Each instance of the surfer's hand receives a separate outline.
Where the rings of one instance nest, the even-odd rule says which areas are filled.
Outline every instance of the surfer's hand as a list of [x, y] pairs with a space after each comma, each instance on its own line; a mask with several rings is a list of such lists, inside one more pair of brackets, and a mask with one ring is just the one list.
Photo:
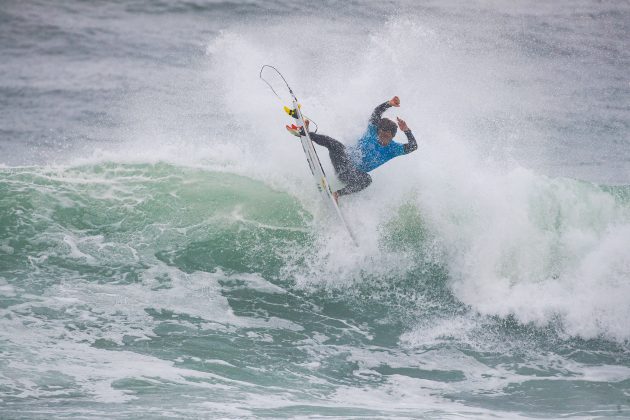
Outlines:
[[398, 126], [400, 129], [400, 130], [404, 132], [409, 130], [409, 127], [408, 127], [406, 122], [403, 120], [397, 117]]
[[398, 96], [394, 96], [393, 98], [388, 101], [389, 104], [394, 107], [399, 107], [400, 105], [400, 100]]
[[334, 191], [333, 194], [333, 198], [334, 198], [336, 203], [338, 204], [338, 199], [339, 195], [337, 191]]

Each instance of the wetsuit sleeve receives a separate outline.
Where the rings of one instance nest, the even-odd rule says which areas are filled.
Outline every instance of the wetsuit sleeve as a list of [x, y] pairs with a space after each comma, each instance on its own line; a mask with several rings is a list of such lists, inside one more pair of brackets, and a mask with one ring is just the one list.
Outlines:
[[404, 153], [407, 154], [417, 150], [418, 146], [414, 136], [411, 131], [412, 130], [408, 130], [404, 132], [406, 136], [408, 141], [407, 143], [403, 145], [404, 149]]
[[381, 118], [383, 113], [389, 108], [392, 106], [388, 102], [384, 102], [375, 108], [370, 118], [369, 123], [378, 126], [378, 124]]

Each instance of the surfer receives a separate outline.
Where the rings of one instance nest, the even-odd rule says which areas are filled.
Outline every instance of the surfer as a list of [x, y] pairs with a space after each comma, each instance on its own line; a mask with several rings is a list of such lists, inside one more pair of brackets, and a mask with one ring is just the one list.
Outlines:
[[[400, 99], [396, 95], [388, 101], [381, 104], [375, 108], [370, 118], [367, 130], [354, 146], [346, 147], [340, 142], [328, 136], [315, 133], [309, 133], [312, 141], [328, 149], [331, 162], [338, 177], [346, 186], [332, 193], [336, 201], [339, 197], [360, 191], [369, 186], [372, 181], [371, 177], [368, 173], [395, 157], [413, 152], [417, 149], [417, 143], [411, 131], [404, 120], [397, 118], [397, 123], [387, 118], [382, 118], [382, 115], [389, 107], [400, 107]], [[397, 132], [397, 128], [404, 132], [407, 138], [407, 144], [395, 143], [393, 139]], [[289, 130], [295, 135], [300, 136], [296, 126], [294, 130]], [[308, 119], [305, 123], [308, 129]]]

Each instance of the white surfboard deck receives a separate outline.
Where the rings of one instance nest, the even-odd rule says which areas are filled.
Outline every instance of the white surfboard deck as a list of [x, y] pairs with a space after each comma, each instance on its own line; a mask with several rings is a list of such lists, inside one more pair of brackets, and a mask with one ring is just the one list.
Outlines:
[[311, 171], [316, 181], [317, 186], [324, 199], [334, 211], [337, 215], [343, 226], [356, 246], [359, 244], [345, 219], [334, 196], [320, 161], [314, 147], [305, 124], [303, 116], [296, 100], [293, 100], [293, 106], [296, 111], [298, 127], [305, 127], [301, 133], [300, 138], [303, 149]]

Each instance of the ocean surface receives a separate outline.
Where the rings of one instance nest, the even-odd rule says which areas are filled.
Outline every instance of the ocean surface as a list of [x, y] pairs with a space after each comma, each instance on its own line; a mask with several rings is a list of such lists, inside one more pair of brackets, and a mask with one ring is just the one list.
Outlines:
[[[311, 2], [247, 0], [13, 1], [0, 1], [0, 419], [186, 418], [337, 418], [403, 419], [630, 418], [630, 4], [626, 1], [332, 1]], [[398, 94], [402, 106], [385, 114], [404, 118], [419, 141], [419, 150], [376, 169], [369, 189], [339, 201], [360, 245], [355, 247], [319, 197], [299, 143], [283, 129], [289, 121], [279, 101], [257, 75], [263, 63], [280, 68], [319, 130], [350, 145], [362, 134], [373, 107]], [[335, 187], [339, 187], [324, 149], [317, 149]]]

